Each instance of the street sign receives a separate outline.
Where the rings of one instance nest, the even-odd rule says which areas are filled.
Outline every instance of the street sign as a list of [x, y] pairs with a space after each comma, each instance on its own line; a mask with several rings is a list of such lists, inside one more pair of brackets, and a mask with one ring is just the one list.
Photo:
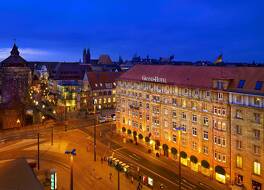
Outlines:
[[51, 177], [50, 180], [51, 184], [51, 188], [49, 189], [53, 190], [57, 190], [57, 177], [56, 170], [55, 169], [51, 169], [50, 173]]

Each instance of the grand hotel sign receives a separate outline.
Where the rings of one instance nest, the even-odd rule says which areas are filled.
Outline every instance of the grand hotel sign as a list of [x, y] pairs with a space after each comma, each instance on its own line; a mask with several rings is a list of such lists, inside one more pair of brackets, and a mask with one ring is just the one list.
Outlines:
[[143, 81], [153, 82], [162, 83], [167, 83], [166, 78], [162, 78], [157, 76], [150, 76], [152, 77], [143, 75], [142, 78]]

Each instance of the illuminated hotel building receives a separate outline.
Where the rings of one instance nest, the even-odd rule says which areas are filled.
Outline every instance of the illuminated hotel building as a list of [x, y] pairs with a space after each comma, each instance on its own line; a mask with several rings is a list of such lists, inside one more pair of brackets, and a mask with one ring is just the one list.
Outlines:
[[231, 67], [209, 66], [184, 66], [162, 65], [137, 65], [119, 78], [117, 86], [117, 130], [128, 137], [144, 144], [155, 151], [169, 156], [175, 159], [180, 155], [182, 164], [192, 169], [218, 181], [239, 188], [245, 186], [248, 190], [258, 186], [263, 188], [264, 182], [264, 101], [264, 67]]

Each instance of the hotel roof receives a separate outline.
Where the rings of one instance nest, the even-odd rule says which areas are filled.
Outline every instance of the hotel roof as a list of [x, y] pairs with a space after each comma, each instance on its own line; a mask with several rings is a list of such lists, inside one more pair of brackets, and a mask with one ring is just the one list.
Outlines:
[[[119, 80], [136, 81], [140, 81], [151, 80], [155, 80], [163, 83], [185, 87], [198, 88], [203, 88], [208, 89], [213, 88], [213, 79], [219, 79], [230, 80], [230, 84], [227, 90], [242, 92], [258, 94], [263, 94], [264, 92], [264, 67], [241, 67], [235, 66], [231, 67], [217, 66], [190, 66], [182, 65], [184, 66], [176, 65], [135, 65], [134, 67], [120, 77]], [[245, 80], [244, 88], [238, 88], [239, 80]], [[263, 83], [262, 89], [261, 87], [260, 90], [256, 90], [256, 83], [258, 82]], [[166, 82], [163, 82], [165, 78]]]

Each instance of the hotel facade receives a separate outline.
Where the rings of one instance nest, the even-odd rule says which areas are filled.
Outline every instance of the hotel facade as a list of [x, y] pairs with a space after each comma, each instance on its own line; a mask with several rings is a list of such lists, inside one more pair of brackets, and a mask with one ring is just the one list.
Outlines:
[[264, 67], [231, 67], [209, 66], [183, 66], [161, 65], [136, 65], [117, 80], [117, 107], [116, 111], [118, 132], [125, 136], [145, 145], [156, 152], [170, 157], [177, 160], [180, 155], [182, 165], [189, 167], [195, 172], [199, 172], [213, 179], [239, 189], [263, 189], [264, 181], [264, 86]]

